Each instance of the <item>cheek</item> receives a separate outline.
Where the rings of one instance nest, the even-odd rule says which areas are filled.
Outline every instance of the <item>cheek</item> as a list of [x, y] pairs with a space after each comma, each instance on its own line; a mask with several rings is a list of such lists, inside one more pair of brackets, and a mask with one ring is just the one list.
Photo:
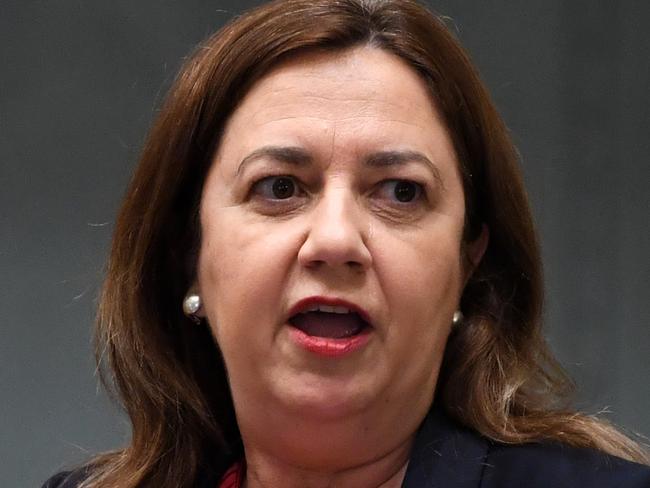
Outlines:
[[[450, 326], [450, 318], [458, 304], [462, 286], [462, 277], [460, 251], [460, 233], [446, 228], [444, 232], [431, 232], [410, 240], [408, 243], [395, 241], [393, 246], [382, 246], [377, 264], [377, 269], [391, 312], [391, 323], [396, 324], [392, 333], [398, 334], [406, 329], [415, 337], [410, 340], [421, 340], [424, 347], [439, 349], [440, 336], [445, 338]], [[395, 342], [403, 345], [403, 339]]]
[[451, 318], [458, 304], [462, 282], [458, 239], [443, 234], [436, 239], [423, 240], [407, 246], [401, 245], [401, 255], [396, 247], [392, 253], [388, 247], [384, 247], [377, 268], [391, 315], [386, 337], [388, 370], [399, 376], [394, 397], [413, 396], [413, 392], [424, 391], [433, 393], [451, 325]]
[[395, 287], [397, 293], [401, 292], [416, 298], [427, 295], [433, 298], [455, 292], [461, 281], [461, 225], [456, 223], [456, 219], [448, 218], [426, 229], [419, 229], [411, 234], [407, 234], [399, 237], [394, 234], [387, 235], [378, 241], [384, 243], [376, 248], [378, 272], [386, 274], [386, 282]]
[[254, 327], [257, 322], [276, 315], [284, 285], [288, 279], [296, 240], [294, 231], [251, 221], [235, 207], [222, 208], [205, 215], [202, 222], [203, 234], [198, 266], [198, 282], [208, 317], [216, 333], [221, 333], [221, 329], [228, 328], [229, 332]]

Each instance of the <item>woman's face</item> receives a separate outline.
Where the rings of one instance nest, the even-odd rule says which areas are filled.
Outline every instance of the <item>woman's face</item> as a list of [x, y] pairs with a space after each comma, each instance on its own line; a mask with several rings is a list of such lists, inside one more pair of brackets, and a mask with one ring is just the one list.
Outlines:
[[212, 332], [223, 353], [240, 426], [250, 417], [270, 419], [275, 415], [325, 422], [355, 418], [392, 420], [416, 427], [431, 403], [444, 348], [465, 279], [461, 247], [465, 205], [458, 165], [449, 137], [421, 79], [400, 59], [381, 50], [366, 47], [332, 54], [309, 54], [280, 66], [255, 84], [229, 120], [204, 187], [200, 210], [202, 233], [197, 283]]

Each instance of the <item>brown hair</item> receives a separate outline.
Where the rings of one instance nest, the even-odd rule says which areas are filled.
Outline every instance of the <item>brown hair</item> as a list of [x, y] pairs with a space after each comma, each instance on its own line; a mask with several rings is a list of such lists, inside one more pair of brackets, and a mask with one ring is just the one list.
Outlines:
[[235, 459], [243, 454], [222, 358], [208, 328], [190, 325], [180, 309], [183, 297], [193, 280], [200, 235], [198, 209], [203, 183], [225, 123], [250, 86], [284, 58], [306, 50], [341, 50], [366, 43], [400, 57], [422, 77], [447, 125], [460, 163], [466, 202], [465, 242], [473, 240], [485, 223], [491, 232], [487, 251], [461, 298], [466, 320], [449, 338], [435, 399], [455, 419], [497, 442], [518, 443], [548, 439], [578, 446], [593, 447], [631, 460], [648, 461], [642, 448], [602, 421], [569, 410], [564, 403], [571, 383], [550, 355], [540, 332], [543, 289], [539, 249], [515, 151], [507, 131], [465, 51], [439, 19], [413, 0], [280, 0], [263, 5], [234, 20], [202, 44], [181, 71], [150, 134], [117, 221], [97, 323], [96, 346], [98, 361], [105, 370], [105, 384], [114, 385], [132, 422], [132, 440], [126, 448], [96, 458], [85, 486], [150, 487], [190, 487], [199, 471], [211, 470], [215, 478]]

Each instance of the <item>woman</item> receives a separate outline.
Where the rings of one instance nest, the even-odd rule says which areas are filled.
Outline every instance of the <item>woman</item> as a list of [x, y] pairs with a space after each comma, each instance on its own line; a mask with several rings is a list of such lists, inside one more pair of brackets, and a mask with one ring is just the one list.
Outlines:
[[648, 459], [642, 448], [605, 423], [564, 407], [568, 381], [547, 351], [540, 333], [542, 282], [538, 247], [513, 145], [469, 59], [439, 19], [411, 0], [283, 0], [266, 4], [235, 20], [203, 44], [181, 72], [151, 133], [117, 222], [98, 321], [97, 350], [100, 363], [108, 366], [134, 427], [129, 447], [97, 458], [84, 469], [55, 476], [46, 487], [314, 486], [359, 487], [650, 486]]

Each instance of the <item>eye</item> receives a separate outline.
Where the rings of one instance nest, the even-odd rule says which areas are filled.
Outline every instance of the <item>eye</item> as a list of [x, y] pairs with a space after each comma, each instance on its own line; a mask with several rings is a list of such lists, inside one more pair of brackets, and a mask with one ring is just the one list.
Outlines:
[[421, 184], [408, 180], [386, 180], [380, 184], [380, 193], [382, 197], [391, 200], [401, 203], [410, 203], [418, 200], [422, 197], [423, 189]]
[[269, 176], [257, 181], [252, 188], [252, 193], [271, 200], [284, 200], [296, 196], [299, 190], [294, 178], [289, 176]]

